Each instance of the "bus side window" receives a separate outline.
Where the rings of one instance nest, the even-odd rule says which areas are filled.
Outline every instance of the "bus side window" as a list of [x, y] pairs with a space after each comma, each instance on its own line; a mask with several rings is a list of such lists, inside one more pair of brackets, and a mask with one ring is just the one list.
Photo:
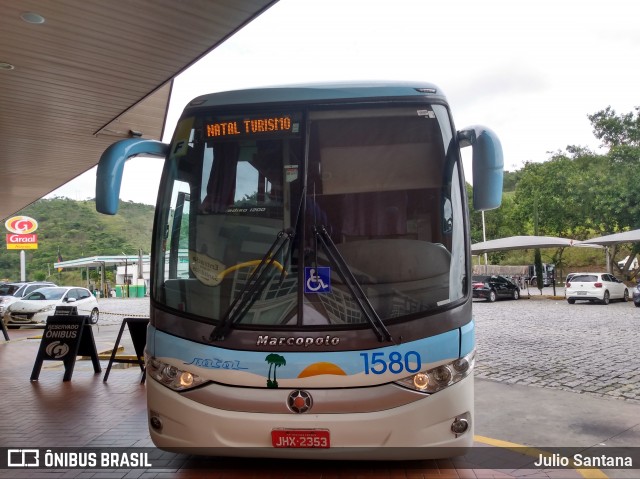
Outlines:
[[453, 213], [451, 201], [449, 198], [444, 198], [443, 205], [443, 234], [448, 234], [452, 233], [453, 229]]

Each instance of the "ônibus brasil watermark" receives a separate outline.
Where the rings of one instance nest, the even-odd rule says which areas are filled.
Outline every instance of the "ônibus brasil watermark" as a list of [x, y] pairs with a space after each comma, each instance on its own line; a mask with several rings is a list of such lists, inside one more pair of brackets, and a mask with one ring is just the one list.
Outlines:
[[0, 462], [0, 467], [4, 468], [55, 469], [72, 469], [79, 468], [84, 469], [101, 468], [118, 469], [122, 468], [129, 469], [153, 467], [151, 453], [158, 450], [147, 448], [99, 448], [75, 449], [53, 448], [3, 448], [6, 452], [1, 455], [4, 460]]

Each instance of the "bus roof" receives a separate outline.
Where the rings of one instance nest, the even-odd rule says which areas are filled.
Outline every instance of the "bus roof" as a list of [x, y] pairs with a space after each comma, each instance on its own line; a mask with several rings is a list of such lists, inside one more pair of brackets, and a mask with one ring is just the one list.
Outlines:
[[431, 99], [446, 102], [445, 96], [438, 87], [430, 83], [420, 82], [344, 82], [342, 83], [328, 83], [306, 84], [282, 85], [230, 91], [208, 94], [197, 97], [187, 105], [187, 109], [203, 107], [240, 105], [263, 103], [346, 100], [351, 99], [414, 97], [418, 98], [427, 96]]

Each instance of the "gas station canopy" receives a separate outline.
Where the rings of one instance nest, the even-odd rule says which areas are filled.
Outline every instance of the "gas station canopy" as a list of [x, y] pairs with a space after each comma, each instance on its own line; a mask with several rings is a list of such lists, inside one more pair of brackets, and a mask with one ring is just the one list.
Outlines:
[[150, 259], [149, 255], [143, 255], [140, 257], [139, 255], [113, 255], [111, 256], [97, 256], [82, 258], [54, 263], [54, 268], [95, 268], [103, 266], [106, 267], [111, 266], [136, 265], [142, 257], [142, 263], [148, 263]]

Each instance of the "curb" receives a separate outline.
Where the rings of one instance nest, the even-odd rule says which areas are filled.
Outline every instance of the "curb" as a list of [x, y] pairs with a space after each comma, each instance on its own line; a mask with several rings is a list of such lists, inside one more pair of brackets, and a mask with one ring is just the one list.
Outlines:
[[112, 312], [107, 312], [100, 310], [99, 314], [102, 315], [108, 315], [121, 316], [129, 318], [130, 317], [135, 317], [148, 318], [151, 316], [148, 314], [130, 314], [119, 312], [120, 313]]
[[533, 300], [541, 299], [562, 300], [563, 300], [567, 299], [563, 296], [543, 295], [530, 295], [528, 296], [521, 296], [521, 299], [535, 299]]

